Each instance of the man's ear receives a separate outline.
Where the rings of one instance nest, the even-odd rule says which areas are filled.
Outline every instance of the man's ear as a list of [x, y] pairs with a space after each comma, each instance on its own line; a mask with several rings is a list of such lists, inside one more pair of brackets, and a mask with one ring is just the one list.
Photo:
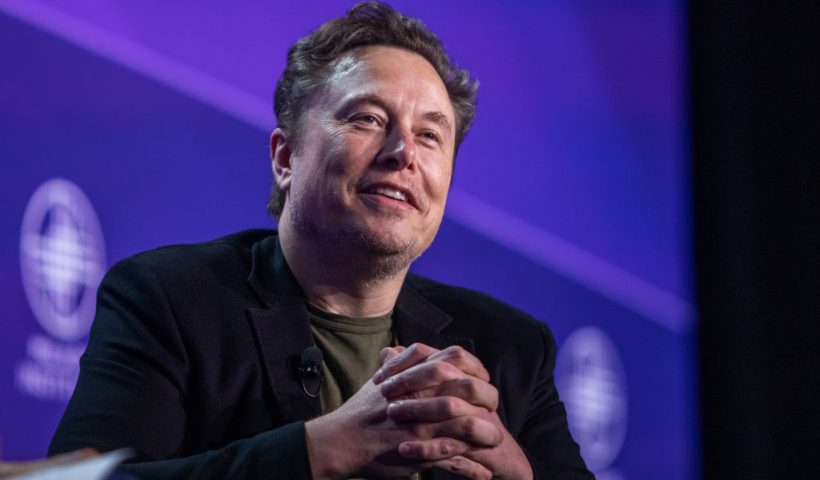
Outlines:
[[292, 148], [282, 129], [276, 128], [272, 133], [270, 139], [270, 147], [273, 175], [278, 189], [283, 192], [287, 192], [290, 186], [292, 170], [291, 165]]

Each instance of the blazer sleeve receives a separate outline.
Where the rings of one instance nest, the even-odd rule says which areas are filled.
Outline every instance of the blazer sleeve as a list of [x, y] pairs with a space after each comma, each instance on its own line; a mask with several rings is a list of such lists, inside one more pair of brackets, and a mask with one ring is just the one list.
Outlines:
[[134, 450], [133, 462], [120, 469], [139, 478], [301, 478], [310, 479], [310, 472], [303, 422], [292, 423], [236, 441], [218, 449], [186, 456], [184, 445], [186, 429], [187, 378], [190, 362], [172, 307], [155, 272], [135, 256], [114, 266], [105, 277], [98, 291], [97, 310], [86, 351], [80, 361], [80, 373], [75, 390], [50, 445], [50, 455], [87, 447], [103, 451], [126, 447]]
[[533, 394], [528, 415], [518, 439], [519, 443], [530, 461], [536, 480], [594, 480], [594, 476], [588, 470], [581, 456], [579, 447], [570, 435], [565, 408], [558, 395], [554, 380], [554, 373], [556, 354], [556, 344], [551, 333], [542, 322], [540, 326], [545, 353], [537, 371], [537, 381]]

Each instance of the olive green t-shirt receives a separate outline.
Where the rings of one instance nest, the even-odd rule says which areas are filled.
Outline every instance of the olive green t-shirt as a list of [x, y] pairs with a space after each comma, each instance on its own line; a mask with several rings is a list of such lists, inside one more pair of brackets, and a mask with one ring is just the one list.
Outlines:
[[[361, 388], [372, 376], [380, 366], [379, 353], [383, 348], [396, 345], [392, 329], [392, 312], [382, 316], [355, 318], [325, 312], [312, 305], [307, 304], [311, 327], [316, 344], [323, 353], [323, 362], [321, 369], [323, 381], [320, 392], [320, 401], [323, 414], [331, 412], [340, 406]], [[424, 478], [417, 473], [405, 478], [409, 480], [418, 480]]]
[[393, 345], [393, 341], [391, 312], [385, 315], [376, 317], [352, 318], [325, 312], [309, 304], [308, 309], [312, 332], [317, 345], [323, 353], [322, 375], [323, 379], [320, 395], [322, 414], [329, 413], [340, 406], [361, 388], [372, 376], [380, 366], [379, 353], [383, 348]]

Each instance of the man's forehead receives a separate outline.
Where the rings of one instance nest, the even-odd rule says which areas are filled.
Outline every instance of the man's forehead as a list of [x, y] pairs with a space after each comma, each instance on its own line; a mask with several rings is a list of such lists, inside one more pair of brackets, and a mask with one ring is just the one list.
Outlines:
[[444, 83], [431, 63], [425, 58], [416, 52], [399, 47], [381, 45], [359, 46], [346, 51], [331, 63], [328, 81], [351, 76], [367, 75], [385, 77], [393, 75], [397, 77], [416, 77], [421, 76], [428, 77], [431, 82], [439, 85], [444, 88]]
[[448, 93], [442, 80], [432, 65], [422, 56], [412, 51], [397, 47], [387, 46], [367, 46], [352, 49], [342, 54], [336, 62], [325, 86], [318, 94], [329, 96], [325, 100], [339, 100], [345, 103], [353, 101], [370, 101], [374, 103], [388, 103], [398, 99], [384, 95], [412, 93], [425, 104], [424, 111], [437, 112], [429, 117], [438, 123], [445, 121], [450, 122], [453, 112]]
[[328, 78], [329, 81], [342, 76], [348, 75], [357, 71], [361, 71], [365, 66], [361, 59], [363, 55], [363, 49], [369, 47], [358, 47], [344, 52], [335, 60], [330, 65], [331, 72]]

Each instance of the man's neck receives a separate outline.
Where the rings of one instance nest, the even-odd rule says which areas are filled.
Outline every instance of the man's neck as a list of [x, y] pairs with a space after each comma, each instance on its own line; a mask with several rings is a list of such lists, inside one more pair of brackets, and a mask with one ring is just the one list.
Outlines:
[[380, 274], [372, 259], [363, 254], [355, 252], [340, 253], [338, 248], [332, 249], [318, 242], [302, 238], [294, 231], [282, 225], [279, 231], [279, 239], [284, 256], [294, 276], [306, 295], [308, 302], [324, 311], [350, 317], [372, 317], [386, 314], [392, 310], [394, 306], [409, 266], [394, 274], [386, 277]]

